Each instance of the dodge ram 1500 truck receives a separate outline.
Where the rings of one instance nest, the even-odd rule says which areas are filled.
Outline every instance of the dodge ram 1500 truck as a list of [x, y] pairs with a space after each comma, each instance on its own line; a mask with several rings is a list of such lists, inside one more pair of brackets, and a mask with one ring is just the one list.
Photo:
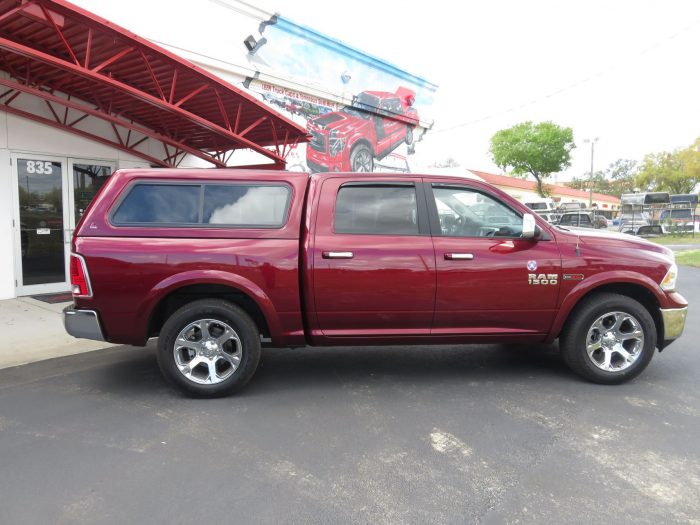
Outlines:
[[678, 271], [670, 249], [622, 234], [553, 226], [528, 212], [528, 208], [493, 186], [470, 178], [417, 174], [299, 173], [225, 169], [217, 170], [119, 170], [104, 184], [73, 234], [70, 270], [74, 303], [63, 312], [66, 330], [77, 337], [144, 346], [149, 338], [158, 336], [158, 362], [166, 378], [193, 396], [226, 395], [244, 386], [256, 371], [263, 343], [278, 347], [348, 345], [470, 343], [547, 343], [558, 339], [562, 356], [571, 369], [588, 380], [606, 384], [620, 383], [640, 374], [654, 354], [682, 335], [688, 304], [675, 290]]

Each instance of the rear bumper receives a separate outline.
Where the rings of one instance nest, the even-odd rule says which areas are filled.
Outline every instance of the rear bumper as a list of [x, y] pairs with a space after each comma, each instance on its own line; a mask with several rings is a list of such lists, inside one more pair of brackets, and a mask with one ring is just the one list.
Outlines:
[[660, 309], [663, 325], [663, 334], [664, 334], [663, 349], [667, 346], [681, 335], [684, 329], [688, 308], [687, 307], [668, 309]]
[[101, 328], [98, 317], [97, 312], [93, 310], [75, 310], [72, 306], [68, 306], [63, 311], [63, 316], [64, 326], [67, 332], [74, 337], [79, 338], [101, 341], [105, 341], [104, 335]]

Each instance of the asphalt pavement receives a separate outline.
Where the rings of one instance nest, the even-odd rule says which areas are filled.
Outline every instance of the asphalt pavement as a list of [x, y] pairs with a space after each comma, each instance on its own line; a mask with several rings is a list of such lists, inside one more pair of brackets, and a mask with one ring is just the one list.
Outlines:
[[[684, 523], [700, 521], [700, 346], [700, 308], [691, 308], [684, 336], [655, 358], [644, 374], [627, 385], [608, 387], [586, 383], [569, 372], [552, 346], [463, 346], [266, 350], [258, 373], [240, 395], [211, 401], [186, 399], [163, 382], [157, 367], [153, 348], [117, 347], [0, 370], [0, 524], [92, 523], [365, 523], [369, 524], [438, 523]], [[700, 305], [700, 269], [681, 268], [680, 289], [693, 305]]]

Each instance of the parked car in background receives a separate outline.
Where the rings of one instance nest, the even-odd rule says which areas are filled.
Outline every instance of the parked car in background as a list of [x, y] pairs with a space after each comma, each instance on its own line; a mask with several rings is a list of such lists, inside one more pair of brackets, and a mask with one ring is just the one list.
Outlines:
[[637, 235], [639, 228], [650, 225], [648, 221], [642, 218], [638, 218], [630, 219], [622, 217], [620, 221], [618, 231], [629, 234]]
[[563, 213], [571, 211], [578, 211], [586, 209], [586, 204], [581, 202], [575, 201], [569, 202], [561, 202], [556, 210], [560, 213]]
[[603, 216], [594, 214], [590, 212], [566, 212], [560, 218], [558, 224], [564, 226], [568, 226], [588, 228], [604, 229], [608, 227], [608, 220]]
[[643, 238], [653, 238], [660, 237], [664, 235], [664, 231], [660, 225], [650, 225], [646, 226], [642, 226], [638, 228], [636, 235]]

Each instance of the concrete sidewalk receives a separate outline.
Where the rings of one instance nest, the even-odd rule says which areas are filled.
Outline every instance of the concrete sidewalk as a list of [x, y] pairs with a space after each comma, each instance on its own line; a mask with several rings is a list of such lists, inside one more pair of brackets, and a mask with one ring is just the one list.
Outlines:
[[49, 304], [27, 297], [0, 301], [0, 332], [4, 341], [3, 348], [0, 352], [0, 369], [46, 359], [91, 351], [112, 346], [104, 342], [77, 339], [67, 334], [63, 326], [62, 310], [68, 303]]

